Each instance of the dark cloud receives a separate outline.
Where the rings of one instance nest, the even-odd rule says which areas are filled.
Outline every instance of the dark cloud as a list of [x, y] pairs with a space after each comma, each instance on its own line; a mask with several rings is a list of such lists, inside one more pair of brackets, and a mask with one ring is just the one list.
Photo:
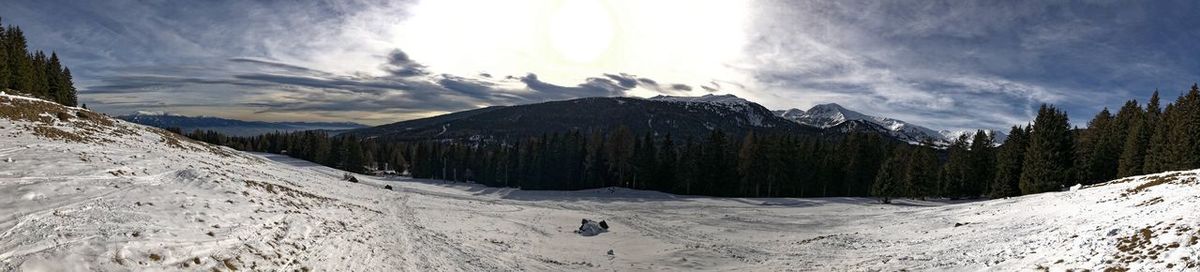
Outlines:
[[636, 77], [631, 76], [624, 74], [604, 74], [604, 76], [616, 81], [619, 85], [625, 88], [633, 88], [638, 85], [638, 81]]
[[388, 55], [385, 70], [389, 71], [393, 76], [407, 77], [427, 75], [430, 73], [426, 71], [426, 66], [412, 60], [406, 53], [399, 49], [395, 49]]
[[538, 98], [544, 100], [552, 100], [582, 97], [605, 96], [612, 96], [623, 95], [624, 91], [629, 89], [610, 79], [602, 78], [589, 78], [586, 82], [573, 87], [561, 86], [545, 82], [538, 79], [536, 74], [530, 74], [520, 79], [528, 88], [539, 92]]

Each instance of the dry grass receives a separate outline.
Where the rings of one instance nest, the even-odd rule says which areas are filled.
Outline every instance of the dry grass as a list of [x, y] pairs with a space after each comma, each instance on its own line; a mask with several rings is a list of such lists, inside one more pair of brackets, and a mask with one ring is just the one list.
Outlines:
[[[142, 135], [142, 132], [127, 126], [118, 125], [118, 121], [104, 115], [87, 110], [69, 108], [62, 105], [50, 102], [0, 97], [0, 118], [29, 123], [22, 126], [31, 131], [34, 135], [45, 138], [70, 142], [101, 143], [112, 143], [111, 137], [132, 136]], [[192, 140], [183, 136], [157, 128], [145, 128], [146, 131], [160, 135], [164, 144], [174, 148], [199, 152], [207, 152], [224, 157], [232, 157], [234, 154], [218, 147]]]
[[1148, 177], [1149, 181], [1138, 185], [1133, 188], [1127, 190], [1120, 195], [1123, 197], [1127, 197], [1127, 196], [1140, 193], [1152, 187], [1165, 184], [1172, 183], [1176, 182], [1179, 178], [1180, 173], [1171, 173], [1171, 174]]
[[63, 106], [55, 104], [21, 99], [16, 99], [5, 97], [0, 97], [0, 117], [16, 121], [21, 121], [37, 123], [49, 124], [54, 122], [53, 115], [45, 115], [42, 113], [51, 113], [62, 112]]
[[[114, 122], [107, 117], [90, 111], [72, 109], [59, 104], [43, 101], [26, 100], [7, 97], [0, 97], [0, 118], [30, 123], [27, 127], [37, 136], [46, 138], [71, 142], [90, 142], [103, 143], [112, 141], [96, 136], [105, 134], [112, 135], [129, 134], [128, 129], [113, 126]], [[75, 128], [73, 132], [61, 129], [62, 124]]]
[[45, 138], [50, 139], [61, 140], [69, 142], [85, 142], [85, 138], [78, 134], [61, 130], [57, 128], [48, 126], [37, 126], [33, 128], [33, 134]]

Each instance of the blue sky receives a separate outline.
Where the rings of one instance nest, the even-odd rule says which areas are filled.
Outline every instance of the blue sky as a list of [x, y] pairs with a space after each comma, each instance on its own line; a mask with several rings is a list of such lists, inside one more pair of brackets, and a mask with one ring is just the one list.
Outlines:
[[75, 74], [83, 103], [114, 115], [143, 110], [261, 120], [343, 120], [379, 124], [490, 105], [505, 105], [588, 96], [733, 93], [773, 109], [802, 108], [822, 103], [838, 103], [861, 112], [892, 117], [939, 129], [1002, 128], [1029, 121], [1039, 103], [1054, 103], [1066, 109], [1080, 126], [1102, 107], [1116, 108], [1127, 99], [1145, 100], [1157, 87], [1169, 101], [1200, 77], [1200, 7], [1195, 1], [729, 1], [533, 0], [511, 1], [120, 1], [0, 0], [0, 18], [25, 30], [32, 48], [56, 51]]

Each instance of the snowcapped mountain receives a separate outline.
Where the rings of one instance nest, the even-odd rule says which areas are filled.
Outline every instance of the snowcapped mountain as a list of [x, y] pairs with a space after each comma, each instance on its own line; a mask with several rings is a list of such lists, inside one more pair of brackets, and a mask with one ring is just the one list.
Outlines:
[[760, 105], [730, 94], [720, 95], [707, 94], [702, 96], [694, 97], [671, 96], [661, 95], [650, 98], [647, 100], [680, 103], [684, 103], [690, 106], [709, 106], [722, 107], [729, 111], [741, 113], [740, 117], [744, 117], [750, 125], [759, 127], [766, 126], [772, 126], [772, 124], [764, 121], [772, 118], [773, 113], [767, 111]]
[[[836, 103], [817, 104], [806, 111], [795, 109], [783, 111], [773, 111], [776, 115], [802, 124], [825, 129], [837, 127], [849, 121], [863, 121], [877, 126], [890, 136], [899, 140], [915, 144], [930, 142], [936, 145], [943, 146], [949, 144], [961, 134], [973, 134], [975, 130], [965, 131], [938, 131], [896, 119], [869, 115], [848, 109]], [[1002, 135], [1004, 134], [992, 131], [992, 135]]]
[[[476, 271], [695, 271], [783, 271], [787, 270], [910, 271], [1191, 271], [1200, 266], [1200, 218], [1194, 209], [1200, 202], [1200, 169], [1132, 177], [1062, 191], [991, 200], [963, 202], [896, 200], [902, 205], [884, 205], [872, 198], [730, 198], [687, 196], [617, 188], [570, 191], [535, 191], [405, 178], [358, 177], [358, 184], [340, 180], [345, 172], [278, 155], [247, 153], [194, 141], [166, 131], [106, 117], [98, 113], [39, 100], [0, 94], [0, 187], [0, 271], [120, 271], [231, 270]], [[609, 232], [586, 238], [572, 232], [583, 217], [608, 221]]]
[[[973, 139], [974, 134], [979, 130], [940, 130], [938, 131], [948, 142], [957, 139], [961, 136], [965, 135], [968, 139]], [[995, 130], [985, 130], [985, 134], [986, 133], [993, 138], [994, 144], [998, 145], [1002, 143], [1006, 140], [1008, 136], [1007, 133]], [[970, 143], [970, 140], [967, 142]]]
[[802, 110], [793, 108], [786, 110], [777, 110], [773, 111], [776, 115], [782, 117], [786, 119], [794, 120], [799, 118], [806, 113]]

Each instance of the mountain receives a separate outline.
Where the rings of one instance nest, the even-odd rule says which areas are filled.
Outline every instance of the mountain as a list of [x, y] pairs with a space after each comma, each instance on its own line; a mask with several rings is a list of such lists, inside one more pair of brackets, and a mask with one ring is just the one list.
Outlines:
[[[788, 270], [909, 271], [1194, 271], [1200, 264], [1194, 257], [1200, 248], [1200, 226], [1195, 207], [1200, 204], [1200, 170], [1170, 172], [1130, 177], [1062, 191], [991, 200], [955, 201], [895, 200], [896, 205], [885, 205], [873, 198], [727, 198], [678, 195], [613, 187], [578, 191], [535, 191], [416, 179], [357, 176], [358, 184], [341, 180], [345, 172], [278, 155], [249, 153], [197, 142], [166, 131], [106, 117], [102, 114], [41, 100], [0, 94], [0, 187], [0, 271], [244, 271], [248, 270], [357, 271], [606, 271], [616, 270], [713, 271], [784, 271]], [[570, 230], [583, 218], [606, 221], [610, 231], [585, 238]], [[842, 125], [873, 123], [846, 121]]]
[[774, 113], [758, 104], [730, 95], [710, 95], [698, 97], [678, 97], [660, 96], [647, 99], [626, 97], [596, 97], [511, 106], [495, 106], [349, 131], [345, 134], [363, 137], [377, 137], [399, 140], [466, 138], [487, 139], [510, 139], [576, 130], [586, 133], [593, 129], [611, 130], [624, 125], [638, 135], [648, 132], [663, 135], [670, 133], [676, 137], [702, 137], [717, 129], [735, 135], [751, 131], [762, 133], [784, 133], [819, 134], [821, 130], [776, 117]]
[[795, 120], [806, 113], [802, 110], [794, 108], [786, 110], [779, 110], [773, 111], [776, 115], [790, 120]]
[[[937, 131], [896, 119], [869, 115], [848, 109], [836, 103], [817, 104], [806, 111], [795, 109], [773, 112], [778, 116], [803, 124], [824, 129], [832, 129], [843, 132], [856, 131], [868, 131], [882, 133], [898, 140], [914, 144], [926, 142], [931, 142], [935, 145], [942, 146], [949, 144], [960, 135], [964, 134], [973, 135], [974, 130], [960, 131]], [[992, 135], [999, 136], [997, 143], [1002, 142], [1006, 135], [996, 131], [991, 131]]]
[[211, 130], [234, 136], [252, 136], [275, 132], [285, 132], [311, 130], [326, 130], [335, 132], [366, 127], [365, 125], [349, 122], [280, 122], [246, 121], [216, 117], [196, 116], [187, 116], [163, 112], [150, 112], [140, 111], [132, 115], [118, 116], [119, 119], [144, 125], [162, 128], [179, 128], [186, 133], [195, 130]]
[[[966, 135], [968, 139], [973, 139], [974, 134], [979, 130], [939, 130], [938, 132], [945, 138], [947, 142], [951, 141], [957, 138], [962, 135]], [[1008, 137], [1007, 133], [996, 130], [985, 130], [985, 132], [992, 137], [995, 144], [998, 145], [1004, 142]]]

